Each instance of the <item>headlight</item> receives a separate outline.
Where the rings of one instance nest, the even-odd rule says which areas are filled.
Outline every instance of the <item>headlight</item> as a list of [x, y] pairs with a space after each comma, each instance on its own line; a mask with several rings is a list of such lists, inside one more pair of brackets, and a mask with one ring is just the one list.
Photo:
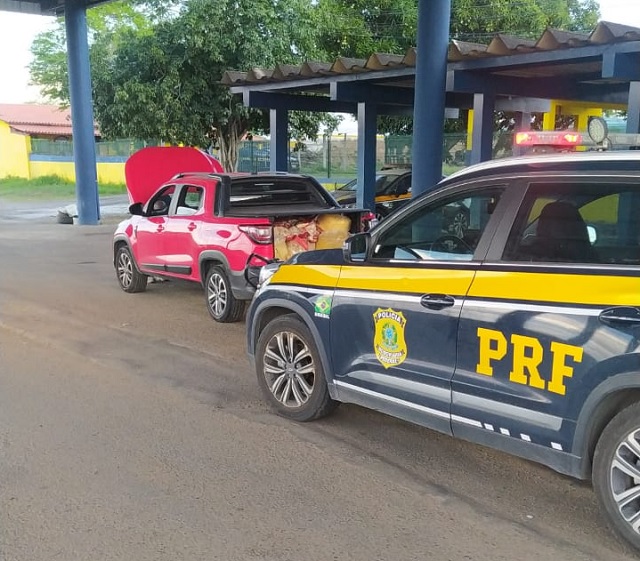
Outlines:
[[258, 290], [267, 285], [272, 276], [276, 273], [279, 268], [281, 264], [279, 263], [269, 263], [261, 268], [260, 270], [258, 284]]

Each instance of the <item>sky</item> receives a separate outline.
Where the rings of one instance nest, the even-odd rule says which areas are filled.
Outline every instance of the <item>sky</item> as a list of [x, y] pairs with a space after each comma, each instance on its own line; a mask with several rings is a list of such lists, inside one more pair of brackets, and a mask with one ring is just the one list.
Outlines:
[[[37, 34], [50, 28], [56, 20], [52, 17], [6, 12], [0, 12], [0, 103], [24, 103], [40, 101], [37, 88], [29, 85], [29, 73], [27, 67], [31, 60], [30, 45]], [[640, 27], [640, 0], [600, 0], [601, 20], [608, 21]], [[353, 128], [353, 124], [346, 120], [342, 129]]]

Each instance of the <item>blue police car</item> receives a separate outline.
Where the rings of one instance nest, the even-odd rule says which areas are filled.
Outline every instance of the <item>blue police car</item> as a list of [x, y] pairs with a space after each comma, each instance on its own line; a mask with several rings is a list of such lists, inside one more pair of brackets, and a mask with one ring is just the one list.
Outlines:
[[[452, 435], [524, 457], [576, 478], [591, 479], [600, 502], [614, 530], [640, 550], [640, 152], [627, 151], [540, 155], [489, 162], [471, 167], [445, 179], [437, 190], [414, 200], [370, 232], [350, 237], [343, 249], [302, 253], [282, 265], [267, 265], [248, 314], [248, 347], [262, 391], [278, 413], [295, 420], [308, 421], [328, 414], [341, 402], [355, 403]], [[467, 227], [456, 235], [446, 225], [446, 209], [465, 203], [470, 213]]]

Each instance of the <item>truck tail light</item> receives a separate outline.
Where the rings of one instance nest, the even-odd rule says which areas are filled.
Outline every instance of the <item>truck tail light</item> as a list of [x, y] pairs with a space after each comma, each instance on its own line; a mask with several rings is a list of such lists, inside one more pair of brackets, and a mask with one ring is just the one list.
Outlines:
[[271, 225], [267, 225], [263, 226], [239, 226], [240, 231], [244, 233], [255, 243], [264, 245], [272, 243], [273, 239], [273, 231]]

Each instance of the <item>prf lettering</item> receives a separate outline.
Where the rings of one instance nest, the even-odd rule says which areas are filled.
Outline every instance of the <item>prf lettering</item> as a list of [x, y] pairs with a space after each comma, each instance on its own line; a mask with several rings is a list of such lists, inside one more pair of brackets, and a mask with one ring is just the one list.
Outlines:
[[552, 355], [552, 367], [549, 381], [542, 377], [539, 368], [544, 358], [545, 350], [539, 340], [535, 338], [517, 334], [512, 334], [509, 342], [502, 332], [485, 328], [478, 328], [477, 332], [479, 341], [479, 359], [476, 369], [477, 373], [493, 377], [493, 365], [502, 360], [506, 355], [510, 344], [512, 349], [512, 366], [509, 376], [509, 381], [562, 395], [566, 394], [565, 378], [569, 378], [573, 376], [574, 367], [567, 364], [569, 358], [575, 363], [581, 363], [583, 355], [583, 348], [558, 342], [552, 340], [549, 350]]

